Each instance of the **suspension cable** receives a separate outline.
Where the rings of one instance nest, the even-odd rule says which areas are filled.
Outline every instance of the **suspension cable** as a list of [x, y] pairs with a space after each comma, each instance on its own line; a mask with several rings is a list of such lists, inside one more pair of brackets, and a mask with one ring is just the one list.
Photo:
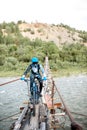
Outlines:
[[17, 113], [16, 113], [7, 117], [5, 117], [1, 119], [0, 120], [1, 121], [8, 119], [16, 115], [20, 114], [20, 112], [19, 112]]
[[78, 130], [76, 129], [81, 130], [82, 130], [82, 126], [79, 126], [81, 125], [77, 123], [74, 119], [71, 113], [65, 103], [60, 93], [58, 88], [56, 86], [54, 80], [53, 80], [56, 90], [58, 93], [63, 104], [66, 112], [71, 122], [71, 130]]
[[82, 116], [87, 117], [87, 115], [85, 115], [81, 113], [73, 112], [71, 110], [71, 113], [76, 114]]
[[14, 82], [18, 80], [20, 80], [20, 78], [18, 78], [13, 80], [0, 84], [0, 86], [1, 86]]

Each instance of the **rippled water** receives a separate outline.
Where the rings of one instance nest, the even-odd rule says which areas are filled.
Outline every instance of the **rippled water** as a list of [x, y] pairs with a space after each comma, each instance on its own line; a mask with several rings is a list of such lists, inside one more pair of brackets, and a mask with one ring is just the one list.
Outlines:
[[[79, 76], [74, 76], [58, 78], [55, 79], [55, 82], [59, 89], [64, 100], [66, 104], [72, 113], [73, 112], [74, 112], [82, 114], [87, 115], [87, 75], [77, 75]], [[18, 109], [22, 106], [24, 106], [24, 102], [28, 100], [28, 90], [27, 86], [25, 82], [19, 80], [13, 83], [8, 84], [1, 87], [0, 88], [0, 120], [4, 118], [14, 114], [20, 112], [20, 109]], [[15, 115], [15, 116], [8, 119], [6, 119], [0, 122], [0, 130], [9, 130], [9, 128], [13, 122], [17, 119], [18, 115]], [[79, 123], [83, 125], [84, 130], [87, 130], [87, 116], [82, 116], [74, 114], [73, 115], [74, 119]], [[12, 80], [12, 78], [0, 78], [0, 84], [4, 82], [6, 82]]]
[[59, 90], [62, 95], [65, 102], [71, 112], [79, 113], [85, 115], [86, 115], [86, 116], [81, 116], [76, 114], [72, 114], [75, 120], [76, 121], [83, 126], [84, 130], [87, 130], [87, 82], [87, 76], [81, 75], [77, 76], [73, 76], [60, 78], [55, 79], [56, 85], [58, 86]]
[[[24, 102], [28, 100], [28, 96], [27, 87], [26, 83], [20, 80], [6, 85], [5, 85], [1, 87], [0, 88], [0, 119], [2, 119], [9, 116], [19, 112], [20, 114], [20, 107], [24, 106]], [[12, 117], [8, 119], [4, 120], [0, 122], [0, 130], [9, 130], [9, 128], [12, 122], [13, 124], [14, 120], [15, 119], [16, 119], [18, 115], [14, 116], [16, 117]], [[0, 78], [0, 83], [6, 82], [14, 79], [15, 78], [10, 78], [4, 79], [6, 78]]]

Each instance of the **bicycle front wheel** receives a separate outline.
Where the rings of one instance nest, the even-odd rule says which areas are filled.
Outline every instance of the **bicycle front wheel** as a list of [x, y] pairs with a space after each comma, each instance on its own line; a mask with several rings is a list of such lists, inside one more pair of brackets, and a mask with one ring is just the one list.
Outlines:
[[35, 90], [33, 93], [33, 115], [34, 117], [36, 113], [35, 102]]

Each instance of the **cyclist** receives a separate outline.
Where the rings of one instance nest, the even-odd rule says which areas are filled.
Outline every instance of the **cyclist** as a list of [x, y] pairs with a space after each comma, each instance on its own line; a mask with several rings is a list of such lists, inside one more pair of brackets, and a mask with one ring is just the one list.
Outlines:
[[[38, 80], [40, 84], [40, 93], [41, 93], [43, 85], [42, 76], [40, 72], [41, 71], [43, 75], [43, 80], [46, 80], [47, 79], [45, 74], [44, 69], [41, 64], [38, 63], [39, 61], [37, 57], [33, 57], [31, 60], [32, 63], [28, 66], [23, 75], [21, 78], [21, 80], [24, 80], [28, 72], [30, 72], [30, 91], [33, 91], [32, 90], [32, 88], [34, 76], [36, 75]], [[31, 96], [32, 94], [32, 92], [31, 92]]]

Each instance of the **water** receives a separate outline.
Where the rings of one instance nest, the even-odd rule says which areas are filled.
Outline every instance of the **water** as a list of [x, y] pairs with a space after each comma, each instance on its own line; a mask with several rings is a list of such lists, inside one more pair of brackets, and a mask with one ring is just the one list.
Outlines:
[[66, 104], [71, 112], [79, 113], [82, 114], [86, 115], [86, 118], [85, 116], [81, 116], [76, 114], [72, 114], [75, 120], [76, 121], [83, 126], [84, 130], [87, 130], [87, 80], [87, 76], [83, 75], [80, 75], [76, 76], [64, 77], [55, 79], [55, 82], [57, 86], [58, 87], [61, 94]]
[[[77, 75], [79, 76], [74, 76], [58, 78], [55, 79], [55, 82], [61, 93], [66, 104], [71, 112], [81, 113], [82, 114], [87, 115], [87, 75]], [[25, 103], [28, 99], [28, 89], [26, 83], [24, 81], [18, 80], [18, 81], [5, 85], [1, 87], [0, 88], [0, 119], [6, 118], [7, 117], [16, 113], [20, 113], [20, 107], [25, 106], [24, 101]], [[18, 115], [14, 115], [16, 116], [11, 117], [0, 122], [0, 130], [9, 130], [9, 128], [13, 122], [17, 119]], [[83, 125], [84, 130], [87, 130], [87, 117], [74, 114], [73, 113], [74, 120]], [[13, 78], [0, 78], [0, 84], [4, 82], [5, 82], [15, 79]]]
[[[20, 107], [25, 106], [24, 102], [28, 101], [28, 95], [26, 82], [20, 80], [3, 86], [1, 87], [0, 88], [0, 119], [6, 118], [7, 117], [16, 113], [20, 113]], [[18, 115], [14, 116], [16, 117], [12, 117], [8, 119], [4, 120], [0, 122], [0, 130], [9, 130], [9, 128], [13, 122], [14, 122]], [[15, 78], [0, 78], [0, 83], [1, 83], [13, 80]]]

